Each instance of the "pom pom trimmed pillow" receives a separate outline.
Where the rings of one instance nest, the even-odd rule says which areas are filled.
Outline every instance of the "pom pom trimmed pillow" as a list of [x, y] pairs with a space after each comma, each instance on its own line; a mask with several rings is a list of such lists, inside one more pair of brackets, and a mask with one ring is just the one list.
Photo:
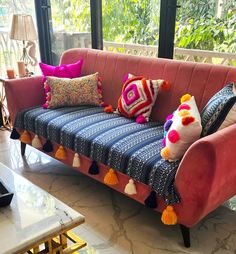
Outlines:
[[118, 101], [118, 112], [122, 115], [128, 118], [135, 118], [137, 123], [144, 123], [149, 121], [149, 117], [151, 113], [152, 108], [156, 100], [159, 88], [165, 83], [168, 83], [163, 80], [153, 80], [147, 79], [142, 76], [137, 76], [129, 75], [130, 78], [124, 84], [122, 89], [122, 93]]
[[161, 156], [165, 159], [171, 161], [175, 161], [181, 159], [184, 154], [192, 143], [199, 139], [202, 129], [200, 116], [194, 97], [189, 95], [184, 95], [181, 99], [181, 104], [176, 111], [172, 115], [168, 116], [164, 125], [164, 135], [163, 144], [164, 148], [161, 151]]
[[45, 81], [47, 76], [53, 76], [61, 78], [76, 78], [81, 76], [81, 72], [83, 61], [83, 59], [81, 59], [75, 63], [65, 65], [65, 64], [58, 66], [53, 66], [42, 63], [39, 63], [43, 76], [43, 82]]
[[202, 132], [202, 136], [205, 136], [213, 133], [219, 130], [229, 126], [235, 123], [236, 123], [236, 88], [234, 84], [233, 83], [227, 85], [218, 92], [209, 100], [207, 104], [204, 108], [201, 114], [202, 120], [203, 131]]
[[46, 108], [55, 108], [67, 106], [86, 105], [92, 105], [99, 106], [101, 103], [101, 95], [98, 91], [98, 86], [99, 80], [98, 73], [74, 79], [61, 78], [53, 77], [47, 77], [45, 84], [50, 88], [50, 92], [47, 93], [47, 100], [44, 106]]

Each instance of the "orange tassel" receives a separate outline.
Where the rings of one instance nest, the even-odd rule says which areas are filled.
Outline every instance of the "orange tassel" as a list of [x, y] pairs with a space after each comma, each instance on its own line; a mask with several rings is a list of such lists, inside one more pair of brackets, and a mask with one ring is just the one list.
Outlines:
[[166, 91], [168, 91], [170, 88], [170, 83], [167, 81], [163, 81], [163, 82], [161, 86], [162, 89]]
[[25, 130], [21, 135], [20, 137], [20, 141], [27, 144], [31, 144], [31, 137], [29, 132]]
[[59, 146], [59, 147], [55, 154], [55, 158], [62, 160], [65, 160], [66, 158], [66, 151], [63, 146]]
[[110, 105], [109, 105], [104, 108], [104, 112], [108, 113], [112, 113], [114, 110], [112, 106]]
[[173, 225], [177, 224], [177, 216], [174, 210], [173, 206], [170, 205], [169, 204], [163, 212], [161, 218], [161, 222], [162, 220], [163, 224], [168, 225]]
[[186, 94], [182, 96], [180, 100], [182, 105], [183, 102], [185, 102], [191, 99], [191, 95], [190, 94]]
[[115, 170], [111, 169], [110, 168], [108, 172], [105, 176], [104, 179], [104, 183], [108, 185], [114, 185], [118, 184], [119, 181], [118, 180]]

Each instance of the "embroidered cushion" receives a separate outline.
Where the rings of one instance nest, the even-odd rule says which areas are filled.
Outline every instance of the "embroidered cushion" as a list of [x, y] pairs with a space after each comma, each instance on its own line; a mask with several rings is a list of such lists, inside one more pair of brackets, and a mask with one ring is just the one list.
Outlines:
[[39, 63], [43, 76], [43, 82], [45, 82], [47, 76], [53, 76], [63, 78], [76, 78], [81, 76], [81, 72], [83, 61], [83, 59], [81, 59], [77, 62], [72, 64], [66, 64], [68, 65], [63, 64], [58, 66], [53, 66], [42, 63]]
[[202, 132], [202, 136], [205, 136], [213, 133], [219, 130], [229, 126], [235, 123], [236, 123], [236, 89], [235, 85], [232, 83], [227, 85], [218, 92], [209, 100], [207, 104], [204, 108], [201, 114], [202, 120], [203, 131]]
[[160, 87], [165, 81], [160, 79], [161, 80], [155, 80], [147, 79], [142, 76], [137, 76], [129, 75], [130, 78], [124, 84], [122, 89], [122, 93], [118, 101], [118, 107], [117, 109], [120, 114], [128, 118], [135, 118], [137, 123], [144, 123], [149, 121], [149, 117], [151, 113], [152, 108], [156, 100], [157, 95]]
[[194, 96], [186, 95], [181, 98], [181, 104], [178, 108], [172, 115], [168, 116], [164, 125], [164, 138], [162, 143], [164, 147], [161, 151], [161, 156], [165, 159], [171, 161], [176, 161], [182, 158], [182, 157], [192, 143], [199, 139], [202, 130], [201, 121], [200, 115], [195, 101]]
[[74, 79], [63, 78], [51, 77], [47, 77], [46, 84], [50, 89], [50, 92], [47, 93], [47, 100], [45, 106], [47, 108], [56, 108], [65, 106], [88, 105], [97, 105], [97, 106], [101, 104], [101, 95], [97, 90], [99, 80], [98, 73]]

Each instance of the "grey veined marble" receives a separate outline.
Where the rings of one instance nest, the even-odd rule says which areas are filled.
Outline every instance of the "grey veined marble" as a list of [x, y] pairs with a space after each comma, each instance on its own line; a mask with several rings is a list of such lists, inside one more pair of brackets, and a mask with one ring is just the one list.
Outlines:
[[191, 239], [192, 247], [187, 249], [183, 246], [182, 239], [178, 226], [165, 226], [160, 221], [160, 215], [140, 204], [110, 189], [110, 188], [76, 172], [72, 169], [32, 148], [27, 147], [26, 154], [26, 158], [22, 159], [20, 153], [20, 146], [18, 141], [13, 141], [9, 139], [9, 132], [5, 131], [0, 131], [0, 162], [13, 169], [60, 200], [79, 212], [85, 216], [86, 222], [77, 229], [76, 233], [89, 243], [87, 247], [80, 251], [80, 254], [150, 254], [192, 253], [197, 254], [236, 254], [236, 197], [232, 199], [209, 215], [193, 228], [191, 230]]

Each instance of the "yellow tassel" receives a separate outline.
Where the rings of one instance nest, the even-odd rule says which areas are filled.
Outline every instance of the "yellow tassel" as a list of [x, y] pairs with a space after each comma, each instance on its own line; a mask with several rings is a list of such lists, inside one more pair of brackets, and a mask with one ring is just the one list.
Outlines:
[[56, 151], [55, 158], [62, 160], [65, 160], [66, 158], [66, 150], [62, 147], [64, 146], [59, 146], [58, 150]]
[[42, 144], [38, 136], [39, 135], [35, 135], [35, 136], [32, 141], [32, 146], [36, 148], [42, 148]]
[[25, 130], [21, 135], [20, 137], [20, 141], [27, 144], [31, 144], [31, 137], [29, 132]]
[[79, 154], [77, 153], [75, 153], [72, 165], [72, 167], [80, 167], [80, 161]]
[[191, 99], [191, 95], [190, 94], [186, 94], [182, 96], [180, 100], [181, 104], [184, 102], [185, 102]]
[[162, 220], [163, 224], [168, 225], [173, 225], [177, 224], [177, 216], [174, 210], [173, 206], [168, 205], [164, 211], [163, 212], [161, 218], [161, 222]]
[[129, 182], [125, 187], [125, 188], [124, 192], [129, 195], [133, 195], [137, 194], [136, 186], [135, 185], [133, 179], [130, 179]]
[[111, 169], [110, 168], [108, 172], [105, 176], [104, 179], [104, 183], [110, 185], [114, 185], [118, 184], [118, 180], [115, 170]]
[[169, 158], [170, 153], [170, 149], [168, 147], [164, 147], [161, 151], [161, 153], [160, 153], [163, 159], [168, 160]]

